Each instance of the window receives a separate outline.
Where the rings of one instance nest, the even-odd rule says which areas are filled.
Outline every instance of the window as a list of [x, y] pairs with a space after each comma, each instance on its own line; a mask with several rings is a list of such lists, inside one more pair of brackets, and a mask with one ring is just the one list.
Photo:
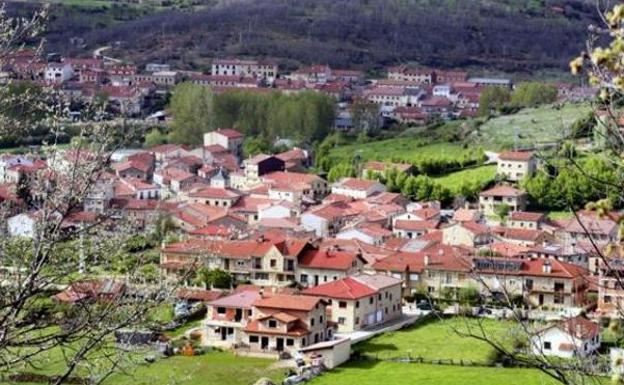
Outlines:
[[355, 319], [355, 323], [356, 325], [359, 324], [359, 317], [356, 317]]
[[277, 326], [277, 322], [274, 320], [269, 320], [268, 325], [269, 328], [276, 328]]
[[369, 304], [373, 304], [374, 302], [374, 297], [371, 296], [369, 299]]
[[270, 266], [271, 268], [275, 268], [277, 264], [277, 261], [275, 259], [271, 259], [270, 262]]
[[360, 301], [356, 301], [355, 303], [355, 307], [358, 308], [359, 308], [360, 303], [358, 302]]
[[315, 325], [315, 319], [313, 318], [311, 318], [310, 325], [313, 326]]
[[347, 306], [347, 305], [346, 301], [339, 301], [339, 308], [346, 308]]
[[323, 324], [324, 321], [323, 316], [319, 316], [319, 324]]
[[339, 317], [338, 320], [338, 324], [343, 325], [345, 324], [346, 320], [346, 318], [344, 317]]
[[545, 341], [544, 344], [544, 350], [551, 350], [551, 342]]
[[286, 339], [286, 345], [289, 346], [293, 346], [294, 344], [294, 339], [290, 338]]
[[378, 300], [381, 301], [382, 300], [382, 296], [380, 292], [378, 295]]
[[224, 314], [226, 313], [226, 309], [223, 307], [218, 307], [217, 309], [217, 313], [220, 314]]
[[258, 343], [259, 341], [259, 337], [257, 336], [249, 336], [249, 343]]
[[301, 274], [300, 277], [300, 282], [303, 284], [307, 284], [308, 282], [308, 278], [307, 274]]

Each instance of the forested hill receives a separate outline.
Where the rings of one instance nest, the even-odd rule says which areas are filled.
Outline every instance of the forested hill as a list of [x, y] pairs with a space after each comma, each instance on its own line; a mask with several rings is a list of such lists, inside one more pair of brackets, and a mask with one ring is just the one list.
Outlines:
[[[130, 6], [128, 12], [119, 12], [119, 5], [109, 7], [57, 8], [49, 36], [51, 46], [62, 51], [72, 50], [68, 39], [73, 36], [83, 36], [90, 47], [121, 41], [118, 54], [142, 63], [150, 61], [170, 61], [188, 69], [202, 69], [213, 56], [270, 56], [279, 58], [286, 67], [309, 63], [327, 63], [336, 67], [356, 67], [369, 70], [396, 63], [415, 62], [429, 66], [453, 67], [478, 66], [509, 71], [520, 71], [544, 68], [565, 68], [569, 60], [582, 50], [588, 24], [597, 22], [595, 0], [194, 0], [207, 2], [205, 6], [191, 11], [163, 9], [143, 14]], [[96, 14], [114, 11], [130, 21], [97, 22]], [[94, 20], [91, 25], [83, 20]]]

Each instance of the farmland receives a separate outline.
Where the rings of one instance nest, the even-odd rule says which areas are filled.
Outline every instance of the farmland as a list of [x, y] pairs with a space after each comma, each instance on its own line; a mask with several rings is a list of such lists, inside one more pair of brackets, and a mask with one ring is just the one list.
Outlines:
[[590, 110], [590, 105], [566, 104], [561, 107], [549, 105], [536, 108], [524, 109], [515, 114], [493, 118], [481, 125], [470, 135], [469, 142], [489, 150], [499, 150], [505, 148], [512, 148], [515, 144], [519, 146], [532, 146], [536, 144], [556, 141], [569, 134], [571, 125], [578, 119], [587, 115]]
[[397, 138], [360, 144], [359, 143], [336, 147], [330, 151], [329, 157], [334, 164], [351, 160], [357, 154], [362, 161], [372, 160], [402, 162], [409, 163], [417, 163], [423, 160], [454, 160], [469, 159], [478, 157], [482, 154], [478, 149], [472, 148], [465, 148], [461, 144], [453, 143], [441, 143], [425, 144], [422, 139], [411, 137], [401, 137]]
[[471, 183], [478, 182], [482, 185], [486, 185], [495, 180], [496, 170], [496, 165], [486, 165], [481, 167], [470, 168], [458, 171], [439, 177], [434, 178], [435, 181], [445, 187], [449, 188], [452, 192], [457, 193], [460, 186], [464, 183]]

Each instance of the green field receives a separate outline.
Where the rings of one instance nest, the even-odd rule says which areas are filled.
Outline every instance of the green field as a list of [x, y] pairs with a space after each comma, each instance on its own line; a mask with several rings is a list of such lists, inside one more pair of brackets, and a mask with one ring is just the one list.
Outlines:
[[419, 364], [384, 362], [350, 362], [309, 382], [308, 385], [379, 385], [383, 384], [402, 385], [554, 385], [559, 383], [537, 370], [529, 369], [519, 369], [484, 367], [469, 367]]
[[495, 180], [496, 170], [496, 165], [488, 165], [466, 169], [448, 174], [440, 177], [434, 177], [433, 179], [441, 185], [450, 189], [453, 193], [457, 193], [460, 186], [465, 182], [469, 182], [471, 183], [478, 182], [482, 185], [486, 185]]
[[[142, 359], [147, 353], [137, 353], [133, 363], [126, 359], [122, 360], [121, 368], [126, 369], [119, 371], [102, 383], [105, 385], [166, 385], [174, 383], [181, 385], [247, 385], [251, 384], [261, 377], [268, 377], [279, 383], [285, 375], [284, 369], [271, 369], [270, 367], [275, 361], [266, 359], [238, 357], [228, 352], [215, 351], [192, 357], [178, 356], [158, 359], [155, 363], [148, 364]], [[53, 375], [62, 374], [67, 362], [58, 348], [39, 358], [35, 367], [16, 368], [11, 372], [32, 372], [40, 374]], [[85, 368], [79, 367], [74, 375], [86, 375]], [[102, 368], [107, 368], [110, 363], [106, 363]]]
[[489, 150], [494, 150], [513, 147], [516, 134], [518, 134], [517, 145], [533, 145], [540, 143], [556, 141], [567, 135], [572, 124], [578, 119], [584, 116], [590, 111], [591, 107], [586, 104], [567, 104], [559, 108], [549, 105], [536, 108], [524, 109], [515, 114], [502, 116], [491, 119], [479, 127], [479, 129], [472, 133], [469, 139], [473, 143]]
[[[356, 345], [353, 349], [369, 356], [384, 359], [410, 356], [414, 358], [421, 357], [427, 360], [460, 360], [476, 362], [491, 361], [495, 356], [495, 351], [485, 342], [461, 335], [469, 331], [477, 335], [482, 329], [488, 337], [511, 348], [516, 337], [514, 323], [485, 319], [479, 320], [468, 318], [451, 318], [440, 321], [436, 319], [422, 322], [407, 329], [385, 334]], [[382, 384], [405, 385], [411, 384], [426, 385], [542, 385], [557, 383], [538, 370], [528, 369], [419, 364], [369, 360], [358, 361], [354, 360], [310, 382], [311, 385], [377, 385]]]
[[436, 143], [424, 145], [421, 139], [413, 137], [400, 137], [391, 139], [360, 144], [360, 143], [336, 147], [330, 150], [329, 157], [334, 164], [351, 160], [357, 153], [363, 161], [374, 160], [416, 163], [422, 160], [436, 159], [445, 160], [457, 160], [475, 157], [480, 153], [476, 148], [465, 148], [459, 144], [453, 143]]
[[493, 348], [486, 343], [461, 334], [474, 333], [480, 333], [481, 328], [486, 332], [488, 337], [505, 342], [510, 348], [514, 340], [513, 335], [514, 328], [512, 323], [483, 319], [477, 319], [458, 317], [441, 320], [426, 320], [407, 329], [384, 334], [354, 346], [354, 350], [370, 355], [382, 358], [407, 357], [408, 355], [414, 358], [419, 357], [430, 360], [467, 360], [484, 363], [495, 359], [496, 354]]

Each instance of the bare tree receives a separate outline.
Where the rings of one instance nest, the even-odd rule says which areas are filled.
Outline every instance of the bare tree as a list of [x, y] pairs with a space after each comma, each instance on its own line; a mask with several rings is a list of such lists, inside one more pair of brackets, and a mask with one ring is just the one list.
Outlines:
[[[0, 136], [7, 133], [26, 135], [29, 127], [21, 123], [20, 115], [5, 113], [16, 105], [41, 108], [43, 114], [38, 124], [44, 124], [53, 138], [40, 149], [40, 158], [31, 165], [16, 188], [19, 201], [0, 205], [0, 351], [0, 373], [27, 372], [53, 362], [58, 369], [50, 379], [50, 383], [61, 384], [76, 376], [91, 384], [102, 382], [113, 374], [128, 369], [137, 358], [137, 354], [126, 354], [115, 342], [114, 333], [127, 329], [150, 328], [149, 312], [169, 296], [173, 288], [149, 280], [141, 274], [141, 257], [124, 276], [109, 278], [111, 274], [105, 270], [111, 256], [118, 254], [133, 237], [142, 232], [133, 220], [115, 219], [108, 215], [83, 212], [84, 204], [107, 177], [111, 154], [120, 144], [114, 127], [103, 123], [81, 123], [78, 134], [81, 139], [68, 148], [62, 148], [55, 139], [65, 133], [69, 124], [66, 119], [68, 108], [64, 100], [51, 89], [43, 88], [44, 96], [31, 94], [11, 95], [7, 87], [1, 87], [0, 99], [4, 101], [0, 113]], [[4, 8], [0, 8], [0, 64], [6, 65], [12, 56], [19, 53], [25, 41], [33, 39], [45, 26], [46, 8], [29, 19], [8, 18]], [[12, 237], [7, 234], [8, 218], [20, 211], [34, 222], [28, 236]], [[60, 304], [49, 299], [60, 291], [71, 297], [72, 306]]]

